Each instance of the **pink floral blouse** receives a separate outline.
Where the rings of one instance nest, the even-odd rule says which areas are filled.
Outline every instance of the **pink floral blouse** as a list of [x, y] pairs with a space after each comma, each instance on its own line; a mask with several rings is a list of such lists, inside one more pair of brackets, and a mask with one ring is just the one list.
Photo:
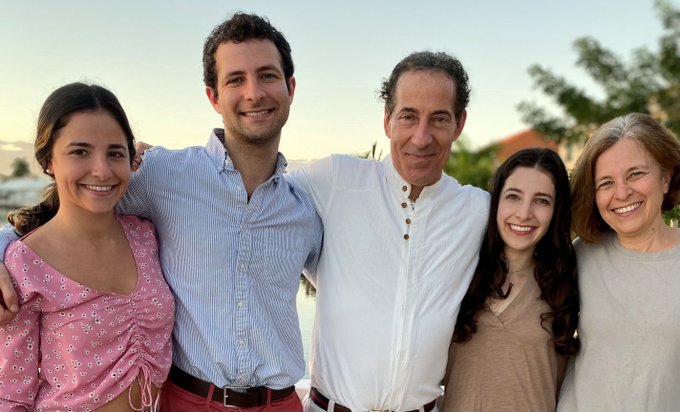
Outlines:
[[139, 377], [142, 388], [148, 388], [149, 382], [159, 387], [166, 379], [171, 363], [171, 335], [174, 318], [174, 300], [160, 268], [154, 227], [151, 223], [132, 216], [118, 216], [133, 252], [138, 274], [137, 286], [130, 295], [96, 291], [66, 277], [46, 263], [20, 240], [11, 244], [6, 251], [4, 261], [14, 281], [21, 305], [20, 311], [9, 325], [0, 328], [0, 410], [44, 410], [87, 411], [100, 407], [123, 392]]

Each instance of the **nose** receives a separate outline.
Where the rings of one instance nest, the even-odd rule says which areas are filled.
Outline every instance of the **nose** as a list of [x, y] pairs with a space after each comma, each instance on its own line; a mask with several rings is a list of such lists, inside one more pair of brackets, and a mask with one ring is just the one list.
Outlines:
[[627, 182], [623, 181], [624, 182], [616, 183], [615, 188], [615, 195], [616, 199], [624, 200], [625, 199], [630, 195], [631, 191], [631, 190]]
[[253, 76], [255, 77], [248, 80], [245, 85], [245, 95], [246, 99], [252, 101], [256, 102], [261, 100], [265, 95], [264, 89], [258, 80], [257, 76]]
[[411, 139], [413, 145], [420, 149], [426, 148], [428, 146], [432, 143], [433, 139], [432, 133], [430, 127], [429, 121], [426, 119], [421, 119]]
[[109, 178], [113, 175], [111, 167], [108, 156], [97, 156], [93, 158], [93, 162], [91, 166], [91, 174], [101, 180], [105, 180]]
[[530, 201], [522, 201], [520, 205], [519, 204], [515, 212], [515, 216], [518, 218], [523, 220], [528, 219], [532, 216], [533, 213], [532, 204]]

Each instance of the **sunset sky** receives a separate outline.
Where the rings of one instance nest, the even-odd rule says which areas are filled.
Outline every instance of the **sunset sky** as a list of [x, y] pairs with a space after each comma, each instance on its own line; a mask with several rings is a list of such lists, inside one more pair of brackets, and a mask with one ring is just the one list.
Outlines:
[[205, 98], [201, 62], [202, 45], [210, 30], [235, 11], [254, 12], [265, 16], [286, 35], [292, 47], [296, 70], [297, 88], [288, 124], [284, 128], [281, 150], [291, 160], [318, 158], [334, 153], [357, 153], [367, 151], [376, 140], [385, 151], [389, 145], [382, 128], [382, 109], [375, 92], [396, 62], [412, 51], [425, 49], [450, 52], [461, 60], [471, 76], [472, 98], [463, 137], [474, 148], [525, 129], [515, 106], [522, 100], [546, 101], [533, 87], [526, 68], [537, 62], [598, 93], [581, 70], [575, 67], [576, 55], [571, 45], [577, 37], [591, 35], [620, 55], [630, 57], [630, 51], [643, 45], [655, 50], [662, 30], [651, 0], [553, 1], [538, 0], [422, 1], [418, 2], [349, 0], [340, 2], [175, 0], [155, 1], [121, 0], [108, 2], [79, 0], [70, 1], [0, 0], [0, 150], [12, 149], [12, 141], [32, 143], [36, 117], [43, 100], [55, 88], [74, 80], [102, 84], [117, 94], [129, 116], [139, 140], [172, 148], [205, 144], [212, 127], [221, 127], [221, 120]]

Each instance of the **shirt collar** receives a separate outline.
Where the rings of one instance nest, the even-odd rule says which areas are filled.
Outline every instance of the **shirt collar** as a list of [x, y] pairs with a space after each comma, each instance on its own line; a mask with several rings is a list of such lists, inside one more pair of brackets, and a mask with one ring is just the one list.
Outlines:
[[[408, 198], [412, 189], [412, 185], [401, 177], [395, 168], [390, 153], [382, 161], [384, 171], [389, 187], [393, 190], [399, 193], [400, 197]], [[419, 196], [419, 199], [426, 195], [426, 196], [430, 193], [436, 193], [439, 189], [444, 176], [443, 170], [442, 175], [436, 183], [424, 187]]]
[[[206, 145], [206, 153], [219, 172], [226, 170], [234, 170], [233, 162], [229, 156], [224, 144], [225, 134], [224, 129], [218, 128], [214, 128]], [[282, 175], [287, 167], [287, 161], [283, 155], [279, 151], [277, 158], [274, 176]]]

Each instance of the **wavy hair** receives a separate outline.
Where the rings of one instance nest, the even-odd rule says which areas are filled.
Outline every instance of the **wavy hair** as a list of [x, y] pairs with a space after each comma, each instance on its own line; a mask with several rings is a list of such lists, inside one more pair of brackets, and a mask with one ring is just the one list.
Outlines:
[[[579, 305], [576, 271], [576, 259], [571, 240], [571, 207], [568, 175], [561, 159], [553, 150], [541, 148], [532, 148], [518, 151], [509, 158], [498, 168], [490, 185], [491, 201], [488, 224], [480, 251], [479, 261], [470, 286], [462, 302], [454, 332], [454, 342], [464, 342], [470, 340], [477, 329], [477, 314], [483, 310], [490, 297], [505, 297], [502, 287], [506, 281], [509, 267], [504, 256], [504, 245], [496, 221], [501, 192], [506, 181], [516, 168], [523, 167], [534, 168], [550, 175], [555, 186], [554, 212], [549, 226], [545, 234], [538, 242], [534, 252], [535, 265], [534, 276], [541, 291], [541, 297], [550, 307], [551, 311], [540, 315], [540, 323], [543, 328], [552, 334], [552, 342], [557, 353], [566, 356], [576, 353], [580, 347], [575, 332], [578, 321]], [[552, 324], [549, 330], [545, 324], [551, 320]]]
[[217, 71], [215, 54], [219, 45], [227, 42], [238, 43], [254, 40], [269, 40], [276, 46], [281, 58], [281, 64], [287, 85], [290, 89], [290, 80], [294, 73], [294, 65], [290, 45], [282, 33], [272, 26], [268, 19], [257, 15], [239, 12], [213, 29], [204, 44], [203, 53], [203, 70], [204, 84], [214, 90], [216, 96], [218, 94], [217, 81]]
[[432, 71], [445, 73], [455, 83], [455, 95], [452, 109], [454, 113], [456, 120], [459, 121], [469, 102], [470, 96], [470, 89], [468, 75], [461, 63], [458, 59], [446, 53], [442, 52], [421, 51], [412, 53], [400, 61], [393, 69], [389, 78], [384, 79], [378, 92], [379, 99], [384, 103], [387, 113], [391, 113], [396, 105], [395, 97], [398, 81], [403, 74], [409, 71]]
[[[134, 136], [125, 112], [114, 94], [101, 86], [75, 82], [58, 88], [47, 97], [40, 111], [37, 124], [36, 138], [34, 143], [35, 157], [45, 174], [53, 178], [52, 174], [46, 169], [52, 157], [52, 149], [60, 131], [69, 121], [72, 115], [76, 113], [94, 111], [104, 111], [110, 114], [120, 126], [126, 136], [131, 165], [135, 153]], [[55, 182], [48, 186], [43, 195], [41, 202], [37, 205], [16, 210], [8, 214], [8, 221], [21, 233], [27, 233], [49, 221], [56, 213], [59, 207], [59, 200]]]
[[640, 113], [631, 113], [615, 118], [604, 124], [592, 134], [586, 143], [573, 171], [571, 185], [571, 194], [573, 201], [573, 213], [574, 231], [585, 243], [591, 243], [600, 240], [604, 234], [612, 230], [602, 217], [595, 203], [595, 188], [594, 179], [596, 162], [600, 155], [624, 138], [632, 139], [642, 146], [660, 166], [662, 171], [669, 173], [671, 177], [668, 191], [664, 196], [660, 212], [670, 210], [680, 202], [680, 142], [673, 132], [663, 126], [649, 115]]

